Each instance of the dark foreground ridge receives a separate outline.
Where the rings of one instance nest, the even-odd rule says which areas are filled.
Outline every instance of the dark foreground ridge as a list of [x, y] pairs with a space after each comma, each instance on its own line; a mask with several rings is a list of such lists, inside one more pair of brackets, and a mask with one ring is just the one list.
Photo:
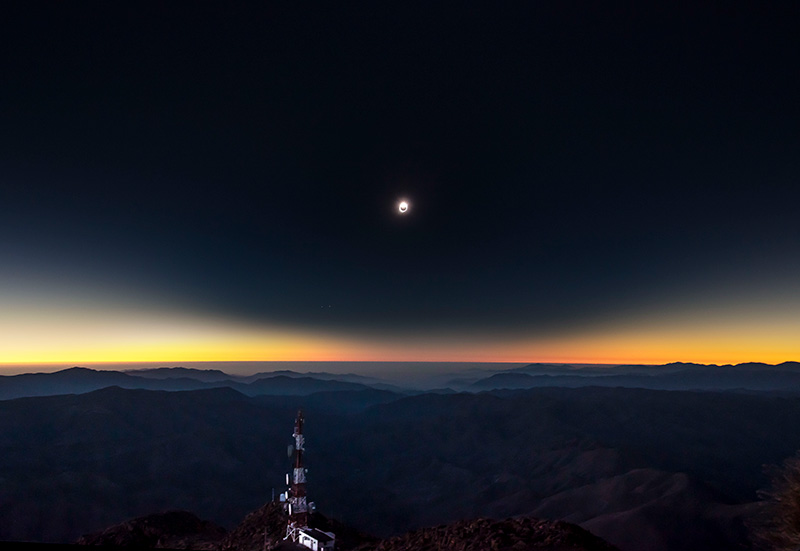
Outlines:
[[[600, 538], [577, 526], [563, 521], [549, 521], [526, 517], [502, 520], [478, 519], [417, 530], [402, 536], [380, 540], [315, 512], [310, 519], [311, 526], [336, 533], [338, 551], [526, 551], [612, 551], [618, 549]], [[192, 549], [208, 551], [228, 551], [301, 550], [305, 548], [284, 540], [287, 518], [280, 503], [268, 503], [247, 516], [238, 527], [226, 535], [222, 528], [186, 512], [171, 512], [151, 515], [124, 522], [98, 533], [82, 537], [78, 542], [83, 545], [101, 546], [107, 549]]]
[[575, 525], [562, 521], [550, 521], [526, 517], [502, 520], [480, 519], [418, 530], [405, 535], [380, 542], [377, 546], [368, 548], [375, 551], [483, 551], [487, 550], [498, 551], [577, 551], [610, 551], [618, 549], [602, 539]]
[[[247, 515], [243, 521], [223, 539], [219, 546], [219, 551], [263, 551], [266, 542], [267, 549], [305, 549], [307, 548], [292, 545], [283, 539], [286, 534], [287, 516], [281, 503], [270, 502]], [[336, 549], [341, 550], [364, 549], [372, 548], [378, 542], [376, 538], [315, 512], [309, 516], [309, 526], [336, 533]]]
[[100, 532], [83, 536], [77, 541], [79, 545], [97, 545], [118, 548], [149, 548], [215, 550], [227, 531], [213, 522], [201, 520], [193, 514], [185, 511], [171, 511], [136, 518], [110, 527]]

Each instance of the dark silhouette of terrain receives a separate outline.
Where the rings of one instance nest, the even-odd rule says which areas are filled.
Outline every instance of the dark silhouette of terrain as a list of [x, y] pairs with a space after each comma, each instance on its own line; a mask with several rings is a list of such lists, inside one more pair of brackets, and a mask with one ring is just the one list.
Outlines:
[[262, 379], [280, 376], [294, 378], [311, 378], [320, 380], [358, 383], [370, 386], [386, 386], [386, 382], [380, 379], [351, 373], [345, 373], [311, 372], [303, 373], [285, 369], [268, 372], [261, 372], [245, 376], [235, 376], [216, 369], [203, 369], [179, 367], [162, 367], [160, 368], [152, 368], [125, 370], [124, 373], [139, 377], [160, 379], [191, 378], [208, 382], [229, 381], [245, 383], [250, 383]]
[[319, 393], [300, 397], [270, 396], [249, 397], [228, 388], [173, 392], [110, 388], [90, 393], [0, 401], [0, 540], [67, 542], [122, 521], [164, 510], [190, 510], [229, 529], [283, 485], [292, 420], [299, 406], [305, 410], [310, 492], [320, 509], [358, 529], [386, 538], [417, 529], [471, 518], [528, 515], [572, 520], [627, 551], [642, 549], [727, 549], [745, 542], [741, 522], [766, 480], [761, 466], [782, 461], [800, 447], [800, 434], [787, 428], [800, 425], [800, 398], [794, 396], [608, 388], [550, 388], [470, 394], [431, 394], [403, 397], [376, 390]]
[[[380, 540], [314, 512], [309, 518], [309, 526], [336, 533], [336, 548], [340, 551], [429, 551], [445, 550], [462, 551], [506, 550], [567, 551], [615, 551], [615, 547], [576, 525], [561, 521], [549, 521], [526, 517], [501, 520], [479, 519], [422, 529], [386, 540]], [[252, 512], [232, 531], [225, 536], [224, 530], [187, 512], [171, 512], [134, 519], [109, 528], [99, 533], [83, 537], [78, 541], [82, 545], [98, 545], [116, 548], [162, 548], [225, 551], [300, 550], [304, 548], [285, 540], [287, 517], [281, 503], [271, 502]]]
[[[648, 365], [630, 366], [580, 367], [566, 365], [534, 364], [502, 372], [471, 369], [466, 376], [451, 378], [444, 386], [427, 387], [427, 392], [452, 393], [456, 391], [479, 392], [490, 390], [560, 387], [573, 388], [593, 386], [639, 388], [671, 390], [755, 391], [760, 392], [800, 393], [800, 363], [786, 362], [775, 366], [755, 363], [721, 366], [678, 363], [656, 366]], [[260, 373], [245, 377], [230, 375], [219, 370], [204, 370], [179, 367], [118, 371], [106, 371], [75, 367], [52, 373], [35, 373], [0, 377], [0, 400], [26, 397], [84, 393], [114, 386], [131, 389], [180, 391], [227, 387], [249, 396], [268, 395], [298, 396], [327, 391], [378, 389], [402, 395], [419, 393], [419, 389], [403, 388], [380, 379], [353, 374], [335, 374], [322, 372], [302, 373], [286, 370]]]
[[[131, 369], [122, 371], [123, 373], [137, 377], [157, 379], [175, 379], [188, 378], [205, 382], [236, 381], [249, 382], [245, 378], [233, 376], [217, 369], [203, 369], [179, 367], [163, 367], [159, 368]], [[254, 380], [260, 378], [257, 376], [251, 379]]]
[[404, 535], [380, 542], [377, 546], [368, 548], [377, 551], [437, 551], [441, 550], [466, 551], [483, 551], [487, 550], [506, 551], [568, 551], [573, 550], [596, 551], [613, 551], [617, 548], [587, 531], [573, 524], [561, 521], [549, 521], [532, 518], [512, 518], [504, 520], [481, 519], [457, 522], [453, 524], [421, 529]]
[[770, 481], [769, 487], [760, 490], [759, 494], [762, 499], [761, 505], [756, 514], [748, 519], [748, 524], [752, 532], [752, 538], [759, 548], [770, 549], [777, 551], [796, 551], [800, 546], [800, 450], [794, 457], [786, 458], [781, 466], [771, 465], [769, 469]]
[[636, 469], [627, 473], [564, 491], [544, 499], [530, 514], [546, 518], [560, 518], [578, 524], [615, 542], [623, 549], [646, 549], [654, 551], [674, 549], [713, 548], [720, 539], [731, 541], [747, 541], [748, 536], [743, 520], [750, 518], [758, 509], [757, 503], [732, 504], [723, 497], [683, 473], [670, 473], [653, 469]]
[[129, 389], [180, 391], [216, 388], [231, 388], [249, 396], [266, 395], [306, 395], [323, 391], [363, 390], [371, 388], [359, 383], [303, 376], [273, 375], [267, 374], [247, 382], [226, 375], [220, 371], [205, 371], [182, 368], [163, 368], [170, 371], [154, 370], [147, 376], [138, 375], [133, 372], [107, 371], [76, 367], [52, 373], [39, 373], [8, 376], [0, 376], [0, 400], [27, 397], [85, 393], [114, 386]]
[[453, 387], [473, 392], [502, 389], [524, 389], [542, 387], [581, 387], [592, 386], [642, 388], [661, 390], [734, 390], [800, 392], [800, 365], [796, 362], [787, 362], [774, 366], [754, 363], [720, 366], [678, 363], [661, 366], [622, 366], [580, 369], [545, 365], [532, 365], [505, 372], [498, 373], [473, 381], [451, 381]]
[[81, 545], [103, 546], [121, 548], [151, 549], [156, 548], [210, 550], [216, 549], [226, 534], [226, 530], [212, 522], [201, 520], [191, 513], [184, 511], [171, 511], [169, 512], [152, 514], [127, 521], [93, 534], [82, 536], [77, 543]]
[[[286, 534], [287, 516], [284, 511], [281, 503], [269, 502], [247, 515], [242, 522], [221, 541], [218, 546], [219, 551], [262, 551], [266, 540], [268, 548], [275, 548], [284, 545], [284, 538]], [[336, 535], [336, 547], [341, 551], [345, 551], [358, 548], [373, 547], [379, 540], [372, 536], [329, 518], [318, 512], [310, 514], [309, 525], [322, 530], [332, 532]]]

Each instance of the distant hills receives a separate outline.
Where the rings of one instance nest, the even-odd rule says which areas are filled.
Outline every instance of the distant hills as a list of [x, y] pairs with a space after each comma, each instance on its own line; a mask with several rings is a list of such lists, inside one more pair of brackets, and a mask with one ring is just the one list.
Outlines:
[[323, 380], [328, 380], [376, 385], [386, 385], [385, 381], [375, 378], [350, 373], [338, 374], [323, 372], [310, 372], [304, 373], [288, 370], [279, 370], [268, 372], [262, 372], [246, 376], [237, 376], [228, 374], [220, 370], [212, 369], [202, 369], [179, 367], [162, 367], [157, 368], [125, 370], [124, 373], [135, 376], [148, 378], [163, 379], [190, 378], [207, 382], [236, 381], [244, 383], [249, 383], [260, 379], [281, 376], [296, 378], [308, 377]]
[[278, 375], [266, 373], [246, 378], [233, 377], [217, 370], [202, 370], [182, 368], [165, 368], [150, 370], [119, 372], [75, 367], [52, 373], [38, 373], [9, 376], [0, 376], [0, 400], [26, 397], [84, 393], [111, 387], [134, 389], [173, 391], [195, 390], [227, 387], [249, 396], [266, 395], [287, 395], [300, 396], [325, 391], [353, 391], [371, 389], [367, 385], [346, 380], [354, 376], [338, 376], [330, 374], [319, 374], [315, 377], [294, 373], [288, 374], [284, 372]]
[[157, 368], [126, 370], [122, 372], [128, 375], [153, 379], [180, 379], [184, 378], [207, 382], [216, 382], [237, 380], [242, 378], [233, 376], [216, 369], [202, 369], [179, 367], [162, 367]]
[[[800, 393], [800, 362], [786, 362], [778, 365], [755, 363], [722, 366], [679, 363], [662, 365], [594, 366], [582, 366], [547, 364], [533, 364], [505, 371], [471, 370], [466, 374], [450, 376], [446, 381], [435, 379], [425, 392], [479, 392], [495, 390], [552, 387], [574, 388], [592, 386], [659, 389], [666, 390], [751, 391], [764, 392]], [[114, 386], [130, 389], [181, 391], [228, 387], [248, 396], [270, 395], [299, 396], [320, 392], [351, 391], [378, 389], [402, 395], [422, 392], [417, 388], [403, 387], [377, 378], [353, 374], [337, 374], [321, 372], [300, 373], [287, 370], [259, 373], [245, 377], [230, 375], [222, 371], [177, 367], [119, 371], [98, 370], [74, 367], [53, 373], [34, 373], [0, 377], [0, 400], [26, 397], [84, 393]]]
[[454, 379], [448, 383], [452, 388], [472, 392], [501, 389], [519, 389], [543, 387], [579, 387], [594, 386], [640, 388], [667, 390], [760, 391], [800, 392], [800, 362], [785, 362], [777, 365], [750, 363], [724, 366], [678, 363], [657, 366], [641, 365], [594, 367], [555, 366], [551, 364], [533, 364], [512, 370], [496, 373], [477, 379]]

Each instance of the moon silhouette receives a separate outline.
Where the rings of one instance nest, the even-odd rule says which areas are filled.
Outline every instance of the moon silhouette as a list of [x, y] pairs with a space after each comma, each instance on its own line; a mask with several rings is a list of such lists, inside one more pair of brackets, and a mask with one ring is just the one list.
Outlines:
[[407, 202], [406, 201], [402, 201], [399, 205], [399, 212], [402, 213], [406, 213], [408, 210], [409, 206]]

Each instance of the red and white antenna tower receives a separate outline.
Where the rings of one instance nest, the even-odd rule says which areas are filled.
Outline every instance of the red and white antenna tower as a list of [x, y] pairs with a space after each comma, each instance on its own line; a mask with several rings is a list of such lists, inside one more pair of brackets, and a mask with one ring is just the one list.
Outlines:
[[304, 419], [302, 411], [298, 411], [293, 434], [294, 440], [294, 467], [291, 475], [287, 474], [287, 485], [291, 484], [288, 500], [288, 509], [289, 517], [285, 539], [290, 538], [296, 542], [299, 534], [299, 530], [308, 528], [308, 506], [306, 494], [306, 471], [303, 464], [304, 441], [303, 430]]

